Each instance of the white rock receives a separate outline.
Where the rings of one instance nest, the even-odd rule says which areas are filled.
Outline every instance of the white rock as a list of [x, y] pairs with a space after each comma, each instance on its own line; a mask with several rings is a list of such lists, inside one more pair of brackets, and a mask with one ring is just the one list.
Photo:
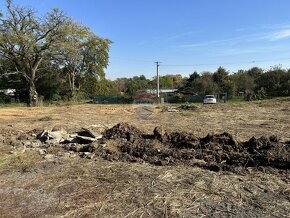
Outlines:
[[39, 149], [39, 154], [41, 155], [45, 155], [47, 153], [46, 149]]

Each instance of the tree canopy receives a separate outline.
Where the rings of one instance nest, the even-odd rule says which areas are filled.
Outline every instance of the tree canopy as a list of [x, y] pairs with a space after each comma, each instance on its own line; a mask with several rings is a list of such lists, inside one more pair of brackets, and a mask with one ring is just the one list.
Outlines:
[[105, 72], [102, 70], [108, 66], [110, 40], [101, 38], [96, 35], [86, 27], [75, 22], [58, 9], [54, 9], [43, 17], [38, 17], [32, 9], [17, 6], [12, 4], [12, 0], [7, 0], [6, 13], [1, 13], [0, 22], [0, 48], [1, 70], [1, 75], [11, 75], [16, 74], [20, 75], [25, 79], [27, 88], [29, 94], [28, 102], [29, 106], [37, 106], [38, 94], [36, 87], [36, 82], [43, 76], [46, 69], [57, 63], [60, 72], [68, 74], [68, 78], [73, 96], [75, 95], [75, 80], [77, 75], [80, 77], [85, 74], [91, 74], [96, 76], [103, 77]]

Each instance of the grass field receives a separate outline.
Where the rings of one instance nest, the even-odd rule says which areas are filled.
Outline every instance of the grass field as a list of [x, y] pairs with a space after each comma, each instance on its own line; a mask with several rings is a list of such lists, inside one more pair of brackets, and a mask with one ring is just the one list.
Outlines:
[[102, 125], [110, 128], [120, 122], [126, 122], [137, 127], [144, 132], [151, 133], [155, 126], [162, 126], [166, 129], [173, 131], [184, 131], [192, 133], [199, 137], [203, 137], [210, 133], [230, 132], [237, 140], [243, 141], [253, 136], [260, 136], [275, 135], [283, 141], [290, 141], [290, 99], [281, 98], [272, 100], [245, 103], [235, 102], [225, 104], [209, 105], [196, 104], [197, 109], [192, 111], [166, 112], [163, 106], [151, 106], [145, 117], [142, 105], [98, 105], [92, 104], [40, 107], [41, 108], [8, 107], [0, 108], [0, 211], [1, 217], [177, 217], [289, 217], [290, 211], [290, 176], [288, 170], [281, 176], [259, 171], [250, 171], [242, 175], [230, 172], [214, 172], [199, 168], [179, 165], [175, 166], [156, 166], [145, 163], [130, 163], [114, 161], [108, 161], [98, 158], [92, 160], [76, 157], [59, 156], [52, 161], [43, 159], [37, 151], [21, 149], [21, 142], [17, 151], [11, 154], [12, 144], [16, 145], [21, 137], [34, 129], [39, 130], [43, 129], [62, 128], [72, 133], [83, 127], [94, 125]]

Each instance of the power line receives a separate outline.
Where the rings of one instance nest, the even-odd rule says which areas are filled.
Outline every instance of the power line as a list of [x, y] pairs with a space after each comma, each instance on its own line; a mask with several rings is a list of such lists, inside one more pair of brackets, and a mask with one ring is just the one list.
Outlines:
[[[189, 67], [204, 66], [229, 65], [248, 64], [258, 63], [278, 61], [286, 60], [290, 60], [290, 58], [279, 58], [275, 59], [268, 59], [260, 60], [244, 61], [230, 62], [204, 63], [183, 64], [164, 64], [160, 65], [161, 62], [159, 62], [159, 66], [166, 67]], [[133, 62], [140, 62], [147, 63], [151, 62], [152, 63], [154, 61], [147, 59], [148, 60], [142, 59], [126, 58], [112, 57], [109, 59], [114, 60], [124, 61]]]

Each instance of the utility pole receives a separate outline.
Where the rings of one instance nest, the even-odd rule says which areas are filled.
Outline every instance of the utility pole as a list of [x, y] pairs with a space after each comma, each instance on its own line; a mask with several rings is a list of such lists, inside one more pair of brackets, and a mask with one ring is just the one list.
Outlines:
[[156, 63], [157, 76], [156, 80], [157, 78], [157, 93], [158, 103], [160, 103], [160, 97], [159, 82], [159, 67], [161, 62], [157, 61], [158, 62], [154, 62]]

